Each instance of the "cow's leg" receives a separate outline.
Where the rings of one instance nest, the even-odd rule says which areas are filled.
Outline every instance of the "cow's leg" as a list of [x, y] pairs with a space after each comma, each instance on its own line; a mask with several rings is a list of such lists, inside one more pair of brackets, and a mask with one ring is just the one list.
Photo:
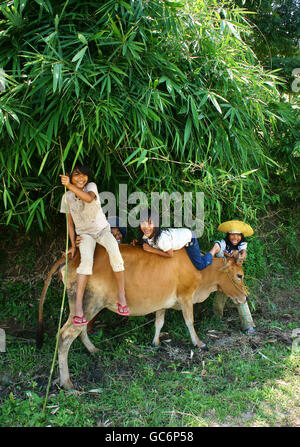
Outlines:
[[76, 339], [83, 329], [83, 326], [75, 326], [73, 323], [70, 315], [67, 321], [61, 330], [58, 351], [58, 356], [60, 375], [60, 385], [67, 389], [73, 388], [72, 382], [70, 380], [68, 366], [68, 355], [69, 349], [74, 340]]
[[255, 325], [247, 302], [244, 303], [235, 305], [237, 308], [240, 316], [241, 326], [242, 326], [242, 330], [246, 331], [250, 334], [254, 333], [255, 331], [254, 329]]
[[201, 341], [198, 337], [195, 331], [194, 326], [193, 305], [191, 296], [188, 297], [180, 299], [184, 319], [190, 333], [191, 338], [194, 345], [200, 347], [198, 348], [202, 349], [206, 348], [206, 344]]
[[155, 335], [153, 340], [153, 344], [157, 346], [161, 345], [160, 344], [160, 339], [159, 341], [160, 333], [160, 332], [164, 324], [165, 314], [165, 309], [161, 309], [163, 310], [159, 310], [156, 312], [155, 327]]
[[90, 353], [95, 353], [99, 352], [99, 349], [95, 347], [93, 343], [90, 340], [87, 333], [87, 326], [84, 326], [82, 331], [80, 335], [81, 339], [82, 342], [87, 349]]

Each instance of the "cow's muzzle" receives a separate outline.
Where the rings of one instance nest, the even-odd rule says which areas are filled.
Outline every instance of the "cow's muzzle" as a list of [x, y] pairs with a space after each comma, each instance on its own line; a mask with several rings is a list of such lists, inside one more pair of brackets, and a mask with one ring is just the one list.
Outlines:
[[244, 297], [232, 298], [235, 304], [242, 304], [246, 302], [247, 300], [247, 295], [242, 296]]

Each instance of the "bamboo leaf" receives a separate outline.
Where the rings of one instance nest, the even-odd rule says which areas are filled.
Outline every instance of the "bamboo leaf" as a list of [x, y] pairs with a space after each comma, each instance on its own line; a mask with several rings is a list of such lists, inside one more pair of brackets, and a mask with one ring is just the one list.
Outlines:
[[57, 88], [57, 84], [59, 87], [59, 92], [61, 92], [62, 84], [62, 70], [63, 64], [61, 63], [55, 63], [53, 69], [53, 93], [55, 93]]
[[78, 157], [80, 157], [80, 156], [82, 149], [83, 144], [83, 140], [81, 137], [80, 142], [75, 156], [71, 170], [71, 172], [74, 168], [76, 164]]
[[222, 114], [222, 110], [215, 96], [213, 95], [215, 94], [210, 93], [208, 96], [208, 97], [211, 101], [220, 114]]
[[124, 165], [128, 164], [128, 162], [142, 149], [138, 147], [132, 154], [128, 157], [127, 158], [124, 162]]
[[192, 127], [192, 123], [190, 118], [189, 116], [186, 122], [184, 134], [184, 147], [188, 141], [190, 137]]
[[86, 38], [82, 33], [78, 33], [78, 38], [82, 43], [86, 45], [88, 44], [88, 40]]
[[117, 26], [113, 20], [110, 14], [108, 14], [110, 22], [111, 22], [112, 28], [115, 35], [121, 40], [122, 40], [122, 35], [119, 30]]
[[49, 151], [48, 151], [43, 158], [38, 174], [38, 176], [40, 175], [43, 169], [49, 154]]
[[72, 134], [67, 144], [63, 153], [63, 161], [65, 161], [67, 159], [69, 151], [73, 142], [75, 135], [76, 134]]
[[4, 120], [6, 128], [9, 134], [12, 138], [13, 139], [14, 139], [14, 135], [11, 127], [9, 121], [7, 114]]
[[[185, 188], [204, 191], [207, 198], [205, 205], [211, 219], [207, 227], [207, 237], [212, 237], [221, 212], [223, 217], [242, 213], [253, 218], [265, 209], [266, 201], [276, 201], [279, 188], [290, 198], [296, 195], [297, 160], [294, 149], [297, 138], [297, 108], [286, 101], [280, 101], [278, 73], [263, 70], [248, 42], [252, 29], [240, 9], [231, 4], [214, 0], [185, 2], [130, 2], [126, 0], [99, 2], [71, 2], [64, 0], [61, 4], [45, 0], [16, 2], [1, 6], [0, 34], [3, 41], [0, 54], [0, 64], [6, 71], [0, 71], [0, 101], [0, 179], [6, 186], [6, 193], [1, 186], [0, 223], [40, 229], [46, 221], [45, 209], [56, 207], [60, 199], [60, 188], [55, 187], [62, 163], [58, 142], [63, 146], [62, 160], [68, 167], [78, 160], [94, 167], [95, 181], [117, 191], [120, 179], [128, 181], [128, 188], [144, 190], [149, 195], [155, 188], [171, 192], [175, 186], [183, 193]], [[36, 198], [43, 198], [35, 206]], [[54, 213], [47, 216], [49, 222]]]
[[83, 47], [72, 59], [72, 62], [75, 62], [80, 59], [80, 61], [81, 61], [87, 50], [88, 46]]
[[147, 150], [143, 150], [141, 154], [141, 155], [138, 160], [137, 167], [138, 167], [143, 163], [144, 163], [148, 160], [147, 156], [148, 152]]

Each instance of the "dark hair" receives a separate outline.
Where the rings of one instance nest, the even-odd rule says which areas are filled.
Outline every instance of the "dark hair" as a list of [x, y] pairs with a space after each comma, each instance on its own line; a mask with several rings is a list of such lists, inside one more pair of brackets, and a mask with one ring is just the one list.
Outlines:
[[121, 233], [124, 239], [126, 236], [127, 232], [127, 228], [125, 227], [121, 227], [120, 225], [120, 221], [118, 217], [111, 217], [107, 219], [112, 229], [113, 228], [117, 228]]
[[[149, 221], [151, 217], [155, 224], [154, 229], [153, 235], [152, 237], [154, 244], [156, 244], [159, 237], [160, 237], [162, 230], [159, 224], [159, 216], [157, 212], [152, 210], [148, 208], [149, 209], [142, 209], [140, 215], [140, 222], [147, 221], [145, 220]], [[144, 241], [143, 242], [143, 238], [144, 234], [139, 226], [138, 244], [142, 245]]]
[[230, 253], [231, 251], [236, 249], [242, 242], [246, 242], [246, 240], [243, 234], [241, 233], [240, 233], [242, 237], [240, 242], [236, 246], [232, 244], [230, 240], [229, 239], [229, 235], [233, 233], [227, 233], [225, 239], [224, 239], [226, 243], [226, 251]]
[[80, 172], [81, 174], [89, 176], [88, 177], [90, 181], [91, 173], [90, 168], [86, 165], [78, 164], [77, 163], [71, 171], [70, 175], [70, 179], [72, 179], [72, 176], [73, 174], [76, 170]]

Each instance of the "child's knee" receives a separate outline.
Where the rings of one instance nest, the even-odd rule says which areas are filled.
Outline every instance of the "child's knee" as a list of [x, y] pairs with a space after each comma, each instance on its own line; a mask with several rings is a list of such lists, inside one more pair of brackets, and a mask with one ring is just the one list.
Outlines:
[[211, 265], [213, 260], [213, 257], [211, 253], [207, 253], [203, 256], [201, 255], [198, 260], [195, 261], [194, 264], [197, 269], [201, 271], [202, 270]]
[[115, 273], [120, 272], [125, 270], [124, 265], [123, 259], [122, 259], [121, 255], [115, 255], [111, 256], [110, 257], [110, 262], [112, 269]]
[[92, 275], [93, 271], [93, 259], [82, 259], [76, 271], [78, 275], [79, 274], [88, 275]]

